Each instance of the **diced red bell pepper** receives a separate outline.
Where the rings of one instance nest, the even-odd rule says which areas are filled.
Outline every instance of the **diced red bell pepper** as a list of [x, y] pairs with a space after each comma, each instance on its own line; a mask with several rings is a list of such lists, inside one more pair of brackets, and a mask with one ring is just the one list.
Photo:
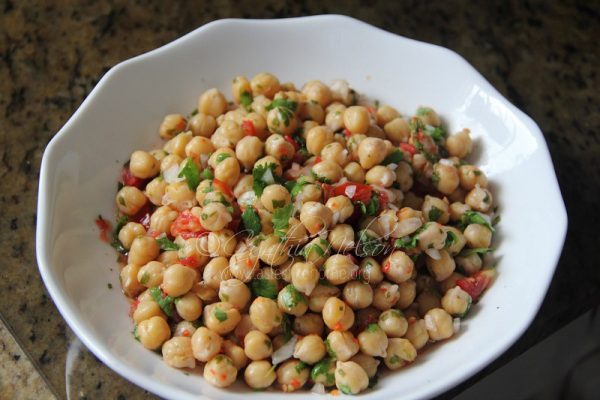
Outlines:
[[352, 134], [352, 133], [349, 129], [345, 128], [343, 131], [344, 136], [346, 137], [350, 137]]
[[180, 236], [186, 239], [192, 238], [199, 237], [208, 233], [201, 224], [199, 218], [192, 214], [190, 210], [185, 210], [178, 216], [172, 224], [170, 230], [171, 236], [175, 237]]
[[256, 136], [256, 129], [254, 124], [252, 120], [243, 120], [241, 126], [244, 133], [249, 136]]
[[379, 192], [378, 194], [379, 206], [379, 211], [385, 210], [389, 201], [389, 199], [387, 193], [383, 192]]
[[[325, 196], [326, 201], [329, 197], [333, 197], [343, 195], [349, 197], [353, 201], [360, 201], [366, 203], [370, 201], [372, 190], [371, 186], [366, 184], [350, 182], [345, 183], [340, 185], [333, 185], [323, 184], [322, 186]], [[346, 188], [356, 186], [355, 190], [349, 190]], [[351, 197], [346, 193], [351, 193], [354, 192]]]
[[137, 298], [130, 304], [129, 315], [130, 317], [133, 316], [133, 315], [137, 308], [140, 302], [139, 298]]
[[297, 151], [301, 148], [300, 147], [299, 145], [291, 136], [287, 135], [283, 137], [285, 138], [285, 140], [290, 143], [294, 146], [294, 150]]
[[477, 272], [471, 276], [459, 279], [456, 281], [456, 285], [462, 289], [469, 294], [474, 302], [478, 300], [481, 295], [490, 285], [495, 272], [490, 270], [484, 270]]
[[179, 263], [182, 265], [189, 267], [193, 269], [198, 268], [200, 265], [200, 261], [196, 255], [192, 255], [180, 260]]
[[412, 155], [416, 154], [417, 150], [415, 146], [411, 144], [407, 143], [400, 143], [399, 146], [402, 150], [404, 150], [408, 152]]
[[99, 217], [95, 220], [95, 222], [97, 226], [100, 230], [100, 239], [105, 242], [108, 242], [108, 234], [110, 230], [110, 225], [107, 220], [103, 219], [101, 216], [97, 216]]
[[133, 186], [139, 189], [143, 189], [148, 181], [149, 180], [136, 177], [132, 174], [128, 164], [122, 168], [121, 175], [121, 179], [122, 183], [126, 186]]
[[213, 179], [213, 185], [215, 189], [225, 194], [231, 198], [231, 199], [235, 198], [234, 194], [227, 184], [217, 179]]

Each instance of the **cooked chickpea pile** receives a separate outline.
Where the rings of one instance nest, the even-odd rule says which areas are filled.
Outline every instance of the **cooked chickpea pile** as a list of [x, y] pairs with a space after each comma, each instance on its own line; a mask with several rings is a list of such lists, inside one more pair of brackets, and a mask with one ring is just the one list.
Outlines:
[[329, 86], [319, 81], [309, 81], [298, 91], [292, 83], [281, 83], [273, 74], [261, 73], [249, 80], [241, 75], [232, 80], [233, 103], [215, 88], [201, 94], [197, 108], [188, 116], [169, 114], [161, 123], [158, 134], [166, 141], [161, 149], [134, 151], [123, 169], [116, 201], [119, 213], [112, 244], [121, 254], [125, 264], [120, 274], [123, 291], [132, 301], [130, 312], [135, 324], [134, 335], [145, 348], [160, 351], [165, 362], [174, 368], [193, 368], [203, 364], [204, 378], [216, 387], [230, 386], [239, 375], [252, 390], [274, 386], [289, 393], [310, 385], [317, 393], [334, 386], [345, 394], [356, 394], [375, 384], [379, 368], [399, 369], [411, 364], [426, 344], [449, 339], [459, 330], [460, 322], [494, 277], [494, 268], [489, 254], [497, 216], [485, 172], [464, 160], [474, 147], [468, 128], [448, 136], [439, 116], [429, 107], [419, 107], [415, 115], [407, 118], [391, 106], [369, 102], [340, 79]]

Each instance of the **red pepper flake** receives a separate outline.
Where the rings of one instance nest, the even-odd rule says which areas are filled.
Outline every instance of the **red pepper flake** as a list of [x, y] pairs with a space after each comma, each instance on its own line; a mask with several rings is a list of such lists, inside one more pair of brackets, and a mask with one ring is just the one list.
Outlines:
[[374, 107], [370, 106], [368, 108], [367, 106], [367, 111], [372, 114], [375, 113], [376, 113], [376, 109]]
[[133, 315], [137, 308], [140, 302], [139, 298], [137, 298], [130, 304], [129, 315], [130, 317], [133, 316]]
[[380, 287], [379, 290], [384, 293], [387, 292], [388, 289], [385, 287]]
[[156, 238], [161, 235], [161, 232], [156, 231], [152, 229], [149, 229], [147, 232], [147, 236], [149, 236], [155, 238]]
[[299, 380], [295, 378], [293, 378], [290, 382], [291, 385], [296, 389], [300, 388], [302, 386]]
[[231, 199], [235, 198], [234, 194], [227, 184], [215, 178], [214, 180], [213, 178], [213, 184], [216, 189], [230, 197], [230, 199]]
[[357, 343], [358, 345], [359, 342], [357, 338], [355, 337], [354, 336], [351, 340], [355, 343]]
[[417, 150], [416, 150], [415, 146], [412, 145], [408, 143], [400, 143], [399, 147], [403, 150], [404, 150], [408, 152], [412, 155], [416, 154]]
[[337, 322], [334, 326], [334, 330], [337, 331], [341, 331], [343, 330], [343, 326], [342, 326], [341, 322]]
[[335, 396], [339, 396], [340, 393], [339, 390], [335, 389], [330, 391], [330, 395]]
[[185, 239], [196, 238], [208, 234], [208, 231], [202, 226], [198, 217], [192, 214], [191, 210], [185, 210], [179, 215], [171, 225], [170, 232], [172, 237], [180, 236]]
[[290, 143], [294, 146], [294, 150], [297, 151], [301, 148], [300, 147], [299, 145], [291, 136], [287, 135], [283, 137], [285, 138], [285, 140]]
[[133, 186], [139, 189], [143, 189], [148, 180], [146, 179], [139, 178], [133, 175], [130, 169], [128, 164], [122, 168], [121, 173], [121, 179], [122, 183], [126, 186]]
[[247, 267], [250, 268], [252, 267], [254, 263], [252, 262], [254, 261], [249, 258], [247, 258], [246, 263]]
[[182, 336], [187, 337], [191, 336], [191, 335], [189, 331], [190, 330], [185, 329], [182, 333]]
[[417, 321], [416, 317], [412, 316], [408, 318], [408, 322], [409, 324], [413, 324]]
[[209, 371], [212, 375], [216, 376], [217, 374], [215, 370], [214, 369], [210, 369]]
[[317, 164], [321, 162], [322, 160], [320, 156], [316, 156], [315, 159], [314, 164]]
[[224, 373], [221, 373], [219, 377], [221, 379], [219, 380], [225, 381], [227, 377], [228, 376]]
[[242, 126], [241, 126], [244, 133], [249, 136], [255, 136], [257, 135], [255, 126], [252, 120], [242, 120]]
[[181, 264], [190, 268], [194, 269], [199, 267], [200, 261], [199, 261], [197, 256], [196, 255], [192, 255], [180, 260], [180, 264]]
[[388, 261], [383, 265], [382, 270], [385, 274], [386, 273], [390, 270], [391, 266], [391, 265], [390, 261]]
[[100, 229], [100, 239], [105, 242], [108, 242], [108, 234], [110, 230], [110, 225], [108, 221], [104, 219], [99, 215], [97, 219], [95, 221], [96, 226]]
[[343, 133], [345, 136], [346, 137], [350, 137], [352, 134], [352, 132], [348, 129], [346, 127], [343, 131]]

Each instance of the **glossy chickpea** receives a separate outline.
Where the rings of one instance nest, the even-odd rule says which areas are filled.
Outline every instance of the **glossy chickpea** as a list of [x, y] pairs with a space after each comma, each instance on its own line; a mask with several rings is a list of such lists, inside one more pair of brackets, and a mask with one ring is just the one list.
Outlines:
[[123, 291], [126, 295], [130, 297], [134, 297], [140, 293], [144, 288], [142, 284], [139, 281], [137, 277], [139, 273], [140, 267], [139, 265], [130, 263], [121, 269], [119, 277]]
[[335, 378], [336, 387], [345, 394], [354, 395], [359, 393], [368, 388], [369, 382], [369, 378], [366, 372], [360, 365], [353, 361], [344, 362], [339, 359], [336, 363]]
[[261, 166], [265, 167], [269, 167], [270, 163], [275, 165], [275, 167], [274, 171], [276, 175], [281, 176], [283, 172], [282, 173], [282, 168], [281, 163], [279, 160], [272, 156], [267, 155], [267, 156], [261, 158], [255, 162], [254, 167], [255, 168]]
[[328, 240], [332, 247], [335, 251], [342, 252], [353, 249], [355, 246], [354, 235], [354, 231], [351, 225], [345, 224], [339, 224], [334, 226], [331, 230], [328, 235]]
[[198, 113], [191, 117], [189, 123], [189, 128], [194, 136], [199, 136], [203, 137], [208, 138], [213, 134], [217, 127], [216, 119], [211, 115], [206, 114], [202, 113]]
[[426, 256], [426, 265], [430, 273], [435, 279], [438, 282], [442, 281], [446, 279], [454, 272], [455, 268], [455, 262], [453, 257], [445, 250], [439, 250], [439, 259], [435, 259], [429, 256], [430, 255]]
[[373, 301], [372, 305], [379, 310], [384, 311], [391, 308], [396, 304], [399, 299], [399, 288], [397, 284], [392, 284], [386, 281], [382, 281], [374, 291]]
[[204, 154], [207, 158], [212, 152], [216, 151], [212, 142], [208, 138], [200, 136], [196, 136], [189, 141], [185, 147], [185, 156], [193, 159], [197, 159]]
[[206, 362], [218, 354], [221, 349], [223, 341], [222, 337], [220, 335], [204, 326], [200, 326], [192, 335], [192, 349], [194, 357], [199, 361]]
[[241, 369], [245, 367], [248, 363], [248, 359], [245, 353], [243, 348], [239, 346], [231, 340], [224, 340], [222, 344], [222, 348], [223, 354], [231, 359], [236, 369]]
[[[359, 159], [359, 151], [360, 143], [368, 137], [366, 135], [358, 134], [354, 134], [346, 139], [346, 146], [349, 152], [352, 159], [357, 160]], [[384, 148], [387, 152], [387, 147], [384, 141], [382, 149]], [[372, 139], [378, 139], [377, 137]]]
[[404, 338], [393, 338], [389, 340], [384, 362], [387, 367], [392, 370], [398, 369], [415, 360], [417, 356], [417, 350], [410, 341]]
[[227, 257], [231, 257], [235, 249], [237, 242], [235, 235], [230, 229], [225, 229], [215, 232], [210, 232], [208, 236], [208, 251], [211, 257], [222, 256]]
[[472, 248], [486, 248], [490, 247], [492, 238], [492, 231], [484, 225], [476, 224], [469, 224], [465, 229], [463, 233], [466, 240], [468, 246]]
[[170, 114], [165, 116], [159, 128], [159, 134], [161, 138], [166, 139], [171, 139], [186, 128], [187, 124], [186, 119], [182, 115], [178, 114]]
[[219, 354], [207, 362], [205, 366], [203, 375], [205, 380], [212, 385], [221, 388], [229, 386], [235, 382], [237, 375], [237, 371], [232, 360], [225, 355]]
[[253, 96], [263, 95], [268, 98], [273, 98], [277, 92], [281, 90], [280, 82], [274, 75], [266, 72], [263, 72], [256, 75], [251, 79], [250, 83], [252, 91]]
[[187, 131], [176, 136], [168, 141], [162, 148], [171, 155], [175, 155], [182, 158], [185, 157], [185, 149], [187, 145], [191, 140], [193, 136], [192, 135], [191, 131]]
[[260, 265], [258, 261], [258, 257], [251, 251], [241, 251], [233, 254], [229, 261], [229, 270], [232, 276], [245, 283], [249, 282], [260, 272]]
[[260, 360], [265, 359], [271, 356], [273, 352], [273, 346], [270, 338], [266, 334], [262, 332], [257, 330], [249, 331], [244, 338], [244, 351], [247, 357], [251, 360], [256, 361]]
[[279, 327], [282, 321], [282, 314], [276, 302], [271, 299], [263, 297], [257, 297], [252, 303], [249, 309], [249, 313], [252, 324], [260, 331], [267, 334], [277, 327]]
[[226, 227], [232, 220], [232, 216], [225, 205], [221, 203], [212, 202], [205, 205], [202, 211], [200, 220], [202, 226], [206, 229], [210, 231], [219, 231]]
[[424, 124], [434, 126], [440, 126], [441, 121], [438, 115], [432, 108], [428, 107], [419, 107], [416, 113], [416, 117], [421, 120]]
[[322, 335], [324, 328], [324, 324], [323, 320], [320, 315], [309, 312], [295, 318], [293, 324], [292, 328], [294, 332], [300, 335], [304, 336], [312, 334], [320, 336]]
[[463, 214], [467, 211], [471, 210], [471, 208], [467, 205], [461, 202], [454, 202], [449, 205], [450, 220], [452, 221], [456, 221], [460, 220]]
[[249, 363], [244, 372], [244, 379], [247, 385], [251, 388], [257, 390], [265, 389], [271, 386], [277, 377], [275, 370], [269, 361], [261, 360], [259, 361], [253, 361]]
[[335, 355], [336, 360], [346, 361], [356, 354], [357, 354], [360, 348], [357, 340], [351, 332], [334, 330], [328, 334], [326, 341], [330, 354]]
[[365, 178], [367, 183], [381, 186], [386, 187], [391, 187], [396, 180], [396, 174], [391, 169], [381, 165], [376, 165], [370, 169], [366, 174]]
[[300, 292], [309, 297], [312, 292], [318, 283], [320, 276], [319, 271], [313, 263], [307, 262], [297, 262], [292, 265], [291, 270], [291, 278], [293, 286]]
[[311, 171], [314, 175], [316, 179], [322, 182], [331, 183], [336, 183], [341, 179], [343, 175], [343, 171], [341, 167], [335, 162], [326, 160], [322, 160], [322, 161], [314, 165]]
[[395, 306], [401, 309], [405, 309], [413, 303], [416, 296], [416, 283], [413, 279], [400, 283], [398, 289], [399, 293], [399, 299]]
[[397, 144], [408, 141], [410, 133], [409, 123], [404, 119], [400, 117], [396, 117], [383, 125], [383, 129], [387, 138], [393, 143]]
[[350, 361], [357, 363], [366, 373], [369, 378], [373, 378], [377, 374], [377, 370], [380, 363], [380, 361], [373, 357], [363, 353], [359, 352], [359, 353], [352, 357]]
[[322, 148], [320, 156], [321, 156], [322, 160], [333, 162], [342, 167], [344, 167], [348, 162], [348, 150], [341, 144], [337, 142], [333, 142], [326, 145]]
[[251, 297], [251, 293], [249, 288], [241, 281], [237, 279], [227, 279], [220, 282], [219, 292], [218, 295], [221, 301], [229, 302], [232, 306], [240, 310], [244, 309], [248, 303]]
[[455, 259], [456, 264], [467, 274], [471, 275], [478, 271], [482, 269], [483, 262], [481, 257], [477, 254], [472, 254], [467, 256], [457, 257]]
[[180, 264], [175, 264], [170, 266], [164, 271], [163, 276], [162, 288], [164, 292], [173, 297], [178, 297], [188, 292], [193, 286], [196, 275], [194, 270]]
[[413, 172], [412, 168], [409, 163], [405, 162], [399, 162], [397, 167], [395, 171], [396, 175], [396, 181], [399, 185], [401, 191], [405, 192], [409, 191], [412, 187], [414, 182], [413, 177]]
[[302, 187], [301, 192], [302, 196], [302, 203], [311, 202], [309, 201], [320, 202], [322, 195], [323, 192], [320, 185], [316, 184], [307, 184]]
[[290, 246], [303, 244], [307, 242], [308, 238], [306, 230], [303, 224], [298, 219], [294, 218], [290, 218], [288, 222], [289, 223], [288, 228], [284, 229], [286, 240], [286, 244]]
[[[318, 284], [312, 292], [308, 300], [308, 304], [311, 311], [321, 313], [324, 309], [325, 305], [329, 298], [339, 296], [341, 290], [335, 286], [331, 285]], [[331, 319], [332, 326], [342, 318], [343, 314], [336, 320]]]
[[236, 146], [236, 156], [239, 161], [246, 170], [250, 170], [253, 166], [256, 161], [263, 155], [264, 148], [264, 144], [258, 137], [254, 136], [246, 136], [239, 141]]
[[146, 348], [152, 350], [158, 349], [170, 336], [170, 329], [165, 319], [155, 316], [140, 322], [137, 326], [136, 332], [142, 345]]
[[438, 163], [433, 165], [433, 169], [432, 182], [437, 189], [439, 191], [444, 194], [449, 195], [455, 191], [459, 187], [460, 181], [458, 170], [453, 165], [449, 165]]
[[327, 352], [325, 344], [322, 338], [315, 334], [310, 334], [299, 339], [295, 346], [293, 356], [298, 359], [307, 364], [314, 364], [321, 360], [325, 356]]
[[444, 226], [443, 229], [446, 232], [449, 244], [446, 249], [448, 253], [454, 256], [458, 254], [464, 247], [466, 243], [466, 240], [462, 232], [456, 228], [451, 226]]
[[446, 139], [445, 146], [450, 156], [454, 156], [460, 158], [464, 158], [470, 154], [472, 150], [472, 142], [469, 129], [464, 129], [457, 133], [450, 136]]
[[125, 249], [129, 249], [134, 239], [141, 236], [144, 236], [146, 233], [144, 226], [138, 223], [132, 222], [127, 222], [121, 229], [118, 234], [118, 238], [121, 243]]
[[310, 369], [305, 367], [299, 367], [300, 361], [296, 360], [288, 360], [281, 364], [276, 371], [277, 377], [277, 381], [283, 392], [292, 392], [297, 390], [304, 386], [308, 380]]
[[354, 210], [354, 206], [351, 200], [347, 197], [343, 195], [331, 197], [326, 202], [325, 206], [330, 209], [333, 215], [333, 225], [344, 222], [353, 214]]
[[437, 222], [441, 224], [445, 224], [448, 223], [450, 215], [449, 212], [449, 206], [447, 202], [437, 197], [426, 195], [423, 202], [422, 207], [422, 212], [425, 217], [426, 221], [430, 221]]
[[151, 318], [156, 316], [161, 318], [166, 319], [166, 315], [162, 311], [159, 306], [152, 298], [146, 299], [142, 299], [138, 298], [139, 303], [135, 307], [132, 317], [135, 323], [138, 324], [143, 321]]
[[391, 106], [387, 105], [384, 105], [377, 108], [376, 113], [377, 124], [381, 127], [384, 127], [388, 123], [393, 120], [401, 116], [397, 110]]
[[354, 324], [355, 318], [354, 312], [350, 306], [346, 305], [343, 301], [338, 298], [327, 298], [322, 307], [322, 314], [324, 322], [329, 329], [342, 331], [350, 328]]
[[346, 107], [342, 105], [339, 105], [334, 108], [330, 110], [326, 110], [325, 121], [325, 126], [333, 131], [337, 131], [344, 128], [344, 114]]
[[358, 340], [361, 352], [370, 356], [385, 357], [388, 344], [388, 338], [385, 332], [377, 323], [371, 323], [358, 336]]
[[255, 135], [262, 141], [266, 140], [270, 132], [267, 129], [267, 123], [264, 115], [254, 112], [250, 112], [244, 117], [242, 119], [241, 125], [244, 131], [248, 135]]
[[343, 298], [347, 304], [355, 310], [359, 309], [363, 309], [367, 307], [372, 304], [373, 298], [373, 290], [371, 286], [367, 283], [362, 282], [358, 281], [350, 281], [344, 286], [343, 291]]
[[303, 314], [307, 311], [308, 307], [307, 300], [305, 296], [295, 288], [293, 284], [287, 284], [279, 293], [277, 298], [277, 302], [280, 310], [286, 313], [291, 315], [298, 316]]
[[244, 76], [236, 76], [232, 82], [232, 91], [231, 89], [233, 99], [236, 104], [240, 104], [240, 98], [244, 93], [251, 94], [252, 90], [249, 80]]
[[404, 336], [407, 330], [408, 326], [408, 321], [404, 316], [401, 311], [394, 309], [390, 309], [383, 312], [379, 315], [378, 324], [379, 326], [388, 337], [400, 337]]
[[325, 112], [323, 107], [318, 103], [310, 101], [302, 104], [300, 114], [300, 118], [304, 120], [314, 121], [318, 125], [323, 124], [325, 120]]
[[268, 211], [273, 212], [278, 208], [284, 207], [291, 202], [291, 198], [290, 194], [287, 189], [283, 186], [278, 184], [273, 184], [264, 188], [263, 192], [260, 198], [261, 203]]
[[317, 234], [323, 230], [327, 230], [331, 226], [333, 214], [330, 209], [321, 203], [310, 201], [303, 204], [300, 213], [300, 220], [311, 236]]
[[151, 178], [157, 175], [160, 169], [160, 164], [157, 159], [147, 152], [143, 151], [136, 151], [131, 154], [129, 165], [129, 168], [133, 176], [144, 179]]
[[445, 242], [447, 234], [442, 228], [440, 224], [436, 222], [429, 222], [424, 225], [423, 230], [419, 233], [418, 238], [418, 244], [420, 249], [424, 251], [430, 249], [437, 249], [439, 250], [445, 248]]
[[487, 188], [488, 181], [486, 175], [478, 167], [471, 165], [463, 165], [458, 168], [459, 174], [460, 186], [464, 189], [469, 191], [473, 189], [477, 186], [483, 188]]
[[441, 303], [444, 310], [449, 314], [456, 317], [464, 317], [468, 312], [471, 306], [472, 302], [471, 296], [468, 293], [458, 286], [454, 286], [454, 287], [448, 290], [442, 298]]
[[205, 284], [209, 287], [215, 289], [219, 289], [222, 281], [230, 279], [232, 276], [229, 267], [230, 260], [229, 262], [226, 257], [215, 257], [208, 262], [204, 268], [202, 278]]
[[157, 206], [162, 205], [162, 199], [164, 195], [166, 188], [168, 184], [164, 179], [158, 177], [153, 179], [147, 184], [145, 188], [144, 193], [151, 203]]
[[239, 199], [246, 193], [250, 191], [253, 192], [252, 185], [253, 187], [253, 178], [251, 174], [242, 174], [240, 178], [237, 183], [233, 189], [234, 196], [238, 201], [238, 203], [246, 205], [252, 205], [256, 197], [254, 193], [251, 203], [245, 203]]
[[164, 264], [158, 261], [151, 261], [140, 268], [137, 274], [137, 280], [144, 286], [148, 288], [158, 286], [162, 283], [164, 271], [166, 269]]
[[169, 206], [174, 209], [181, 212], [190, 208], [196, 205], [197, 201], [195, 196], [195, 192], [190, 189], [186, 182], [180, 181], [182, 182], [175, 182], [167, 185], [165, 189], [165, 193], [163, 197], [163, 205]]
[[241, 317], [239, 310], [234, 307], [230, 302], [218, 302], [205, 306], [203, 313], [203, 320], [206, 327], [217, 333], [222, 335], [230, 332], [234, 330], [236, 326], [240, 321]]
[[381, 266], [378, 261], [371, 257], [365, 257], [360, 264], [360, 268], [359, 273], [363, 280], [371, 285], [377, 285], [383, 280], [384, 276], [382, 271]]
[[280, 265], [284, 263], [288, 260], [288, 256], [287, 249], [284, 243], [281, 243], [276, 235], [268, 235], [259, 245], [258, 253], [260, 260], [267, 264], [272, 266], [276, 266]]
[[414, 263], [408, 255], [402, 251], [399, 250], [394, 252], [387, 257], [383, 264], [382, 270], [387, 278], [392, 282], [399, 283], [406, 281], [412, 277], [414, 268]]
[[125, 186], [120, 189], [116, 196], [116, 203], [119, 210], [123, 213], [130, 216], [135, 214], [147, 203], [147, 199], [143, 192], [136, 187], [132, 186]]
[[418, 350], [425, 346], [429, 340], [429, 336], [424, 319], [412, 320], [409, 319], [409, 323], [406, 334], [404, 336], [405, 339], [409, 340], [416, 350]]
[[365, 134], [369, 128], [370, 120], [369, 113], [365, 107], [361, 106], [353, 106], [346, 108], [343, 114], [344, 127], [353, 133]]
[[318, 103], [322, 107], [327, 107], [331, 103], [332, 99], [332, 95], [330, 90], [328, 86], [317, 80], [307, 82], [302, 89], [302, 93], [306, 98], [309, 102], [313, 102]]
[[179, 166], [183, 161], [183, 158], [177, 155], [171, 154], [169, 154], [162, 159], [160, 163], [160, 171], [164, 174], [166, 171], [171, 169], [178, 170]]
[[160, 249], [159, 245], [154, 238], [146, 236], [140, 236], [133, 240], [129, 250], [128, 259], [128, 263], [140, 266], [146, 264], [151, 261], [155, 259], [159, 255]]
[[198, 112], [204, 114], [216, 117], [222, 114], [226, 111], [227, 107], [227, 101], [222, 93], [216, 89], [212, 88], [204, 92], [200, 97], [198, 101]]
[[[196, 329], [196, 328], [192, 322], [184, 320], [176, 324], [173, 330], [173, 332], [172, 336], [175, 337], [186, 337], [191, 339], [191, 336], [195, 333]], [[192, 358], [193, 356], [193, 351], [192, 353]], [[190, 344], [191, 346], [191, 341]]]
[[194, 368], [196, 364], [196, 360], [193, 356], [191, 341], [191, 337], [187, 337], [177, 336], [179, 337], [174, 337], [166, 341], [162, 346], [162, 351], [163, 361], [173, 368]]
[[356, 275], [359, 268], [350, 257], [340, 254], [335, 254], [328, 258], [324, 266], [325, 276], [329, 282], [335, 285], [341, 285], [353, 279]]
[[320, 156], [322, 149], [327, 145], [333, 142], [334, 137], [333, 132], [331, 129], [325, 126], [316, 126], [308, 131], [306, 135], [306, 142], [307, 150], [312, 154], [316, 156]]
[[491, 193], [488, 189], [477, 186], [469, 192], [465, 198], [465, 203], [474, 210], [482, 212], [486, 212], [489, 211], [493, 203], [493, 199]]
[[454, 334], [453, 327], [453, 320], [449, 313], [440, 308], [435, 308], [428, 311], [424, 318], [426, 327], [430, 338], [435, 341], [438, 341], [446, 339], [450, 337]]
[[360, 142], [358, 149], [358, 156], [360, 164], [363, 169], [369, 169], [382, 162], [386, 155], [386, 146], [383, 140], [378, 138], [366, 138]]
[[194, 321], [198, 319], [202, 313], [202, 302], [199, 297], [195, 294], [190, 292], [179, 298], [175, 304], [177, 312], [184, 320], [189, 321]]

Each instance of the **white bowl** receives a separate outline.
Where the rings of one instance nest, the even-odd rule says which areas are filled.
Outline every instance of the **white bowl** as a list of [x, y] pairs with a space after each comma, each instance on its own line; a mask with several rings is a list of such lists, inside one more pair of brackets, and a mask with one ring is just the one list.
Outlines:
[[[451, 50], [400, 37], [344, 16], [320, 16], [278, 20], [223, 20], [210, 23], [165, 46], [112, 67], [47, 147], [42, 162], [38, 207], [37, 252], [38, 266], [47, 288], [63, 317], [88, 348], [109, 367], [134, 383], [163, 397], [177, 399], [221, 399], [278, 398], [281, 392], [254, 392], [239, 384], [224, 391], [210, 386], [199, 375], [187, 375], [164, 364], [158, 355], [144, 349], [133, 339], [127, 301], [120, 292], [115, 252], [99, 239], [93, 220], [99, 214], [112, 218], [116, 185], [121, 166], [134, 149], [149, 148], [159, 143], [157, 128], [164, 114], [194, 110], [199, 93], [214, 86], [229, 94], [232, 76], [270, 71], [283, 80], [299, 84], [310, 79], [347, 79], [357, 90], [398, 108], [402, 113], [413, 113], [418, 105], [431, 105], [442, 115], [452, 132], [467, 127], [471, 129], [478, 149], [474, 160], [489, 176], [502, 217], [498, 235], [499, 277], [465, 322], [458, 337], [425, 354], [413, 366], [387, 375], [363, 398], [388, 399], [400, 396], [406, 400], [430, 397], [448, 389], [477, 372], [507, 349], [525, 330], [534, 317], [550, 283], [564, 240], [567, 224], [565, 209], [544, 138], [536, 124], [499, 94], [473, 67]], [[291, 394], [297, 398], [317, 395]]]

